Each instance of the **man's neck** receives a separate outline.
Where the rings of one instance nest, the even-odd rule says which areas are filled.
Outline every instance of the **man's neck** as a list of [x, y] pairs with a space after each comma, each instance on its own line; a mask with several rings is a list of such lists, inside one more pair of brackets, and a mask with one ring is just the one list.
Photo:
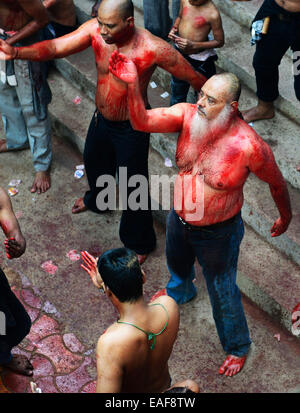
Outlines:
[[117, 309], [120, 315], [120, 321], [124, 321], [131, 322], [135, 320], [138, 320], [141, 316], [147, 312], [148, 306], [143, 297], [143, 296], [135, 302], [131, 303], [130, 302], [120, 303], [120, 301]]
[[119, 50], [120, 49], [123, 48], [129, 45], [131, 45], [130, 44], [134, 38], [136, 33], [136, 29], [134, 26], [132, 29], [131, 27], [125, 35], [124, 38], [121, 39], [117, 42], [115, 44]]

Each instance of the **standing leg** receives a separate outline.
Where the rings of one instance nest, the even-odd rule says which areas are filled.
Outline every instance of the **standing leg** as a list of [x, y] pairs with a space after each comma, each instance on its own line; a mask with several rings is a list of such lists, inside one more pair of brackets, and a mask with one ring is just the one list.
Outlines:
[[171, 21], [169, 13], [169, 0], [143, 0], [144, 18], [144, 24], [145, 28], [155, 35], [165, 40], [167, 40], [171, 25]]
[[36, 174], [35, 180], [31, 189], [31, 192], [45, 192], [50, 186], [50, 167], [52, 159], [51, 134], [51, 128], [50, 121], [48, 117], [44, 120], [38, 120], [35, 114], [33, 101], [32, 86], [29, 74], [28, 63], [27, 61], [15, 60], [15, 73], [17, 78], [18, 84], [16, 91], [22, 110], [22, 111], [26, 124], [30, 147], [33, 159], [33, 163]]
[[[88, 181], [90, 189], [85, 194], [83, 199], [84, 207], [94, 212], [98, 213], [102, 212], [97, 207], [96, 200], [97, 202], [97, 197], [102, 188], [96, 186], [97, 180], [101, 175], [109, 175], [115, 178], [116, 170], [116, 163], [115, 150], [111, 141], [111, 135], [113, 132], [108, 129], [106, 122], [103, 118], [100, 113], [96, 112], [95, 113], [92, 118], [89, 128], [85, 144], [83, 157]], [[73, 213], [82, 212], [76, 206], [77, 200], [72, 211]]]
[[241, 300], [241, 295], [238, 287], [236, 284], [237, 264], [240, 244], [244, 233], [244, 226], [241, 218], [237, 217], [234, 223], [221, 228], [215, 229], [211, 236], [209, 233], [206, 238], [202, 236], [202, 241], [193, 244], [206, 281], [218, 334], [225, 353], [238, 357], [246, 356], [251, 343], [249, 332]]
[[283, 56], [290, 46], [288, 32], [289, 34], [289, 22], [282, 21], [276, 16], [272, 16], [267, 34], [263, 36], [261, 40], [257, 43], [253, 61], [253, 66], [255, 70], [257, 89], [258, 104], [255, 107], [243, 112], [244, 120], [249, 123], [250, 122], [261, 119], [269, 119], [274, 117], [274, 105], [273, 103], [277, 98], [279, 94], [278, 88], [279, 76], [278, 67]]
[[191, 300], [196, 294], [196, 288], [193, 282], [195, 275], [194, 267], [195, 255], [193, 248], [189, 241], [189, 233], [183, 226], [173, 208], [167, 219], [166, 248], [166, 255], [168, 268], [171, 275], [171, 277], [166, 287], [167, 294], [173, 298], [178, 304], [182, 304]]
[[18, 149], [22, 149], [28, 147], [28, 138], [26, 125], [25, 120], [23, 116], [22, 110], [16, 91], [15, 87], [4, 84], [0, 80], [0, 111], [2, 115], [6, 139], [0, 139], [0, 152], [4, 152], [8, 150]]
[[31, 325], [31, 321], [29, 316], [23, 306], [11, 290], [5, 275], [0, 268], [0, 309], [5, 314], [6, 322], [6, 335], [0, 335], [0, 365], [15, 371], [21, 374], [32, 375], [33, 366], [26, 357], [18, 355], [12, 355], [11, 350], [21, 342], [26, 336], [29, 333]]
[[[124, 190], [123, 185], [127, 186], [127, 209], [123, 210], [120, 226], [120, 238], [126, 247], [132, 249], [139, 255], [146, 255], [154, 250], [156, 243], [156, 238], [153, 226], [153, 221], [151, 209], [151, 201], [149, 191], [148, 160], [149, 141], [150, 135], [146, 133], [140, 132], [133, 130], [129, 122], [125, 128], [120, 128], [114, 139], [114, 144], [117, 155], [117, 168], [126, 168], [127, 177], [126, 181], [123, 176], [119, 176], [119, 181], [120, 191]], [[133, 180], [135, 176], [140, 180], [144, 180], [145, 186], [143, 194], [146, 201], [143, 209], [134, 207], [130, 201], [132, 199], [131, 195], [136, 188], [140, 185], [134, 182], [135, 187], [128, 186], [129, 180]]]

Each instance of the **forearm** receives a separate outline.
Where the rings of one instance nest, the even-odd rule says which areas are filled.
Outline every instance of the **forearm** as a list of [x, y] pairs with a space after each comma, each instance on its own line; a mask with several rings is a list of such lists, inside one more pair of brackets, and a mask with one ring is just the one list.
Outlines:
[[292, 217], [292, 213], [290, 199], [286, 184], [283, 181], [283, 184], [279, 186], [271, 186], [270, 184], [270, 190], [271, 194], [280, 214], [281, 218], [288, 222], [290, 221]]
[[224, 42], [214, 39], [213, 40], [202, 42], [193, 42], [193, 45], [194, 53], [197, 53], [203, 50], [209, 49], [218, 48], [222, 47], [224, 44]]
[[178, 29], [181, 21], [181, 17], [179, 16], [178, 16], [175, 21], [172, 28]]
[[24, 28], [19, 31], [14, 35], [10, 37], [6, 40], [8, 44], [12, 45], [22, 40], [31, 36], [46, 25], [47, 23], [42, 24], [35, 21], [31, 21], [31, 22], [27, 24]]
[[55, 42], [51, 40], [40, 42], [30, 46], [20, 47], [15, 48], [16, 53], [14, 59], [26, 60], [39, 61], [44, 61], [51, 60], [57, 57], [65, 57], [63, 56], [58, 56], [56, 52]]
[[138, 80], [136, 78], [135, 82], [128, 84], [128, 106], [130, 119], [132, 126], [134, 129], [148, 132], [148, 120], [147, 111], [143, 100], [141, 95]]

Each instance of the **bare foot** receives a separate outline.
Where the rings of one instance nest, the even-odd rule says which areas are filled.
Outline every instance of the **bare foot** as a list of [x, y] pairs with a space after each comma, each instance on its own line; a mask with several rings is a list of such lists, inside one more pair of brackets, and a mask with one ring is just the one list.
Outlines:
[[75, 202], [72, 209], [72, 213], [75, 214], [83, 212], [87, 210], [88, 209], [84, 203], [83, 198], [80, 198], [75, 201]]
[[145, 254], [141, 255], [137, 254], [138, 260], [140, 265], [142, 265], [144, 263], [148, 256], [148, 254]]
[[11, 370], [19, 374], [21, 374], [27, 376], [32, 376], [33, 374], [33, 370], [34, 368], [26, 356], [22, 355], [13, 355], [13, 356], [12, 360], [8, 363], [2, 366], [7, 369]]
[[6, 140], [4, 139], [0, 139], [0, 154], [1, 152], [5, 152], [9, 151], [7, 149]]
[[242, 115], [246, 123], [252, 122], [258, 120], [265, 119], [269, 119], [273, 118], [275, 114], [273, 105], [272, 101], [271, 103], [264, 102], [264, 103], [259, 102], [256, 106], [248, 110], [242, 112]]
[[231, 377], [239, 372], [242, 368], [245, 362], [247, 356], [239, 357], [232, 355], [228, 355], [225, 360], [224, 362], [219, 369], [219, 374], [224, 374]]
[[38, 194], [46, 192], [50, 187], [51, 185], [50, 175], [49, 171], [38, 171], [40, 172], [36, 172], [35, 178], [32, 186], [30, 190], [31, 193], [37, 192]]
[[96, 1], [95, 2], [92, 8], [91, 16], [93, 17], [97, 17], [99, 5], [100, 5], [100, 1], [98, 0]]

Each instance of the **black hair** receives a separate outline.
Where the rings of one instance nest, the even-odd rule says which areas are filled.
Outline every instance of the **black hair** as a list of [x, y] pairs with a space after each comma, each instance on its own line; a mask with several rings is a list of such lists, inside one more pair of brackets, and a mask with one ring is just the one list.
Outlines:
[[164, 393], [196, 393], [194, 392], [188, 388], [186, 387], [174, 387], [168, 390], [164, 391]]
[[132, 0], [125, 0], [120, 4], [119, 9], [120, 7], [120, 13], [123, 19], [125, 20], [130, 17], [133, 17], [134, 15], [134, 6]]
[[130, 249], [124, 248], [115, 249], [109, 250], [102, 254], [98, 261], [98, 271], [104, 283], [118, 299], [121, 302], [136, 302], [143, 294], [143, 277], [136, 253]]

